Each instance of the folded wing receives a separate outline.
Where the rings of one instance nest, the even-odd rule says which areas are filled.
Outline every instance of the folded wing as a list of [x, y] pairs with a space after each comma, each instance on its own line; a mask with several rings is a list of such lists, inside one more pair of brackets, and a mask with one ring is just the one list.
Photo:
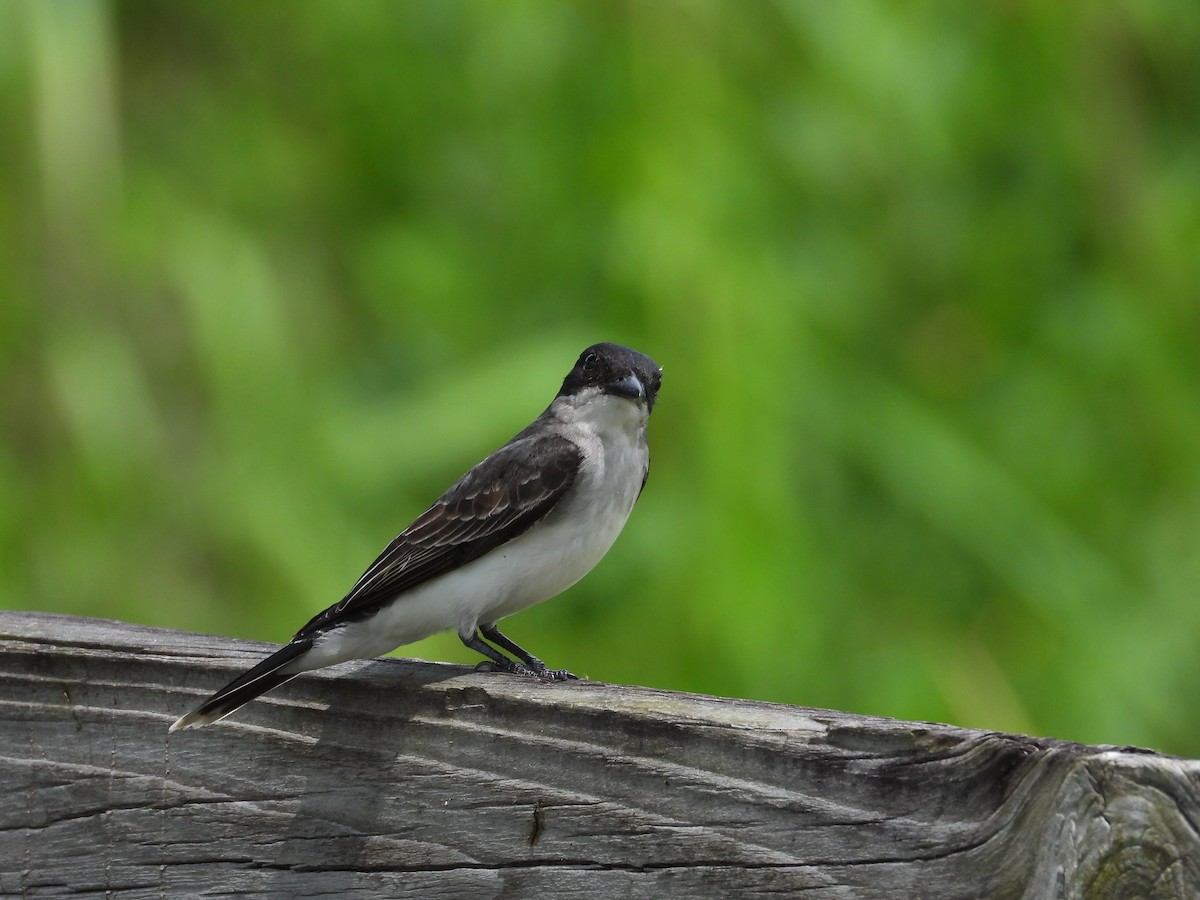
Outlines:
[[573, 484], [582, 458], [574, 443], [556, 434], [521, 435], [474, 467], [388, 545], [342, 600], [320, 613], [297, 632], [294, 640], [310, 637], [340, 623], [364, 618], [398, 595], [473, 560], [520, 535], [549, 513]]

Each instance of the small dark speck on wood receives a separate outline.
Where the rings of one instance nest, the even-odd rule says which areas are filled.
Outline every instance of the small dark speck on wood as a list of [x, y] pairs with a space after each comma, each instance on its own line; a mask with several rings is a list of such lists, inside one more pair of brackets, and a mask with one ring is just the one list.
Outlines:
[[108, 621], [0, 611], [0, 896], [190, 896], [212, 891], [260, 896], [524, 897], [648, 898], [801, 895], [807, 898], [1064, 898], [1068, 900], [1200, 897], [1200, 763], [1133, 748], [1104, 747], [843, 713], [587, 682], [551, 683], [440, 664], [391, 659], [346, 664], [300, 677], [210, 728], [167, 734], [170, 722], [275, 647]]

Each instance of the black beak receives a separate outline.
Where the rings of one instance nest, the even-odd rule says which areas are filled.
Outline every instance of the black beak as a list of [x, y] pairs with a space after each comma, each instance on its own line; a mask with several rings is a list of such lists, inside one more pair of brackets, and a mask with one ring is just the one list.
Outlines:
[[645, 389], [638, 376], [631, 374], [622, 379], [607, 383], [605, 387], [606, 392], [615, 395], [626, 397], [632, 400], [642, 399], [645, 395]]

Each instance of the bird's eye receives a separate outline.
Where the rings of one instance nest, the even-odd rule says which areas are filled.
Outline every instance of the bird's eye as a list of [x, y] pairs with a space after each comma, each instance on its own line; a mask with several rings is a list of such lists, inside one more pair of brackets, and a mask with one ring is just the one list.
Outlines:
[[598, 358], [596, 353], [589, 351], [585, 355], [582, 361], [582, 365], [584, 369], [589, 369], [593, 367], [597, 361]]

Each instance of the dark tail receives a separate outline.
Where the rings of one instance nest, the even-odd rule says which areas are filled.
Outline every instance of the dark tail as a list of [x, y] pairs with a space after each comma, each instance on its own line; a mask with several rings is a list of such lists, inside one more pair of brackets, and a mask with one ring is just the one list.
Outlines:
[[300, 639], [292, 642], [232, 681], [193, 710], [170, 725], [169, 732], [203, 726], [216, 722], [262, 694], [284, 683], [297, 675], [299, 671], [280, 671], [312, 648], [312, 639]]

